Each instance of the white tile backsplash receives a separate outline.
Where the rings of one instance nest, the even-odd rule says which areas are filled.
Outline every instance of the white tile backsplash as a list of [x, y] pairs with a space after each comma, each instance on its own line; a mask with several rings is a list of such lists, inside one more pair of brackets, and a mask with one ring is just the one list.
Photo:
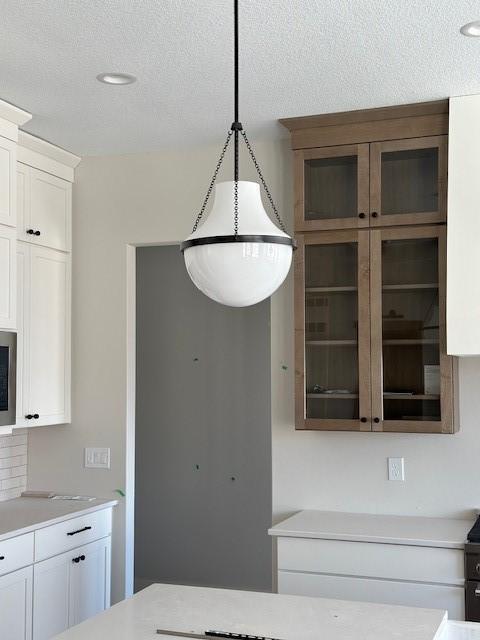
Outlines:
[[19, 431], [14, 435], [0, 436], [0, 502], [17, 497], [25, 490], [27, 482], [27, 431]]

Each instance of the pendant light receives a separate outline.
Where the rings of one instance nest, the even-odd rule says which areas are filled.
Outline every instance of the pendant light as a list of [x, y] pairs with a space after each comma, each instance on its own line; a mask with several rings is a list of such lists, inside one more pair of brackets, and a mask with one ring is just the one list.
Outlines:
[[[187, 270], [193, 282], [205, 295], [222, 304], [234, 307], [243, 307], [255, 304], [269, 297], [284, 281], [290, 268], [295, 242], [287, 233], [263, 176], [247, 136], [239, 120], [238, 19], [238, 0], [234, 0], [234, 120], [229, 131], [200, 211], [197, 216], [192, 233], [181, 245]], [[263, 206], [258, 182], [239, 181], [239, 148], [240, 136], [246, 146], [279, 226], [275, 225], [268, 216]], [[216, 184], [216, 179], [232, 137], [234, 141], [234, 171], [233, 180]], [[200, 225], [210, 196], [215, 186], [215, 194], [212, 209], [207, 219]]]

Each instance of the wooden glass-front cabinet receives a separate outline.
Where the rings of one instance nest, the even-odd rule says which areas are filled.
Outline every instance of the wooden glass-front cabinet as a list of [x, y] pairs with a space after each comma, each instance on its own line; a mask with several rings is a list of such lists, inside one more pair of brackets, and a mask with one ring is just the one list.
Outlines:
[[282, 121], [291, 130], [295, 159], [295, 227], [299, 246], [295, 256], [295, 309], [296, 429], [442, 433], [452, 433], [457, 429], [455, 405], [455, 360], [446, 354], [446, 255], [448, 103], [439, 102]]
[[296, 426], [301, 429], [452, 433], [453, 429], [453, 360], [446, 355], [445, 334], [445, 226], [438, 226], [391, 228], [301, 234], [296, 255]]
[[447, 135], [426, 137], [300, 150], [296, 152], [296, 196], [295, 215], [296, 229], [301, 231], [433, 223], [446, 221], [447, 155]]

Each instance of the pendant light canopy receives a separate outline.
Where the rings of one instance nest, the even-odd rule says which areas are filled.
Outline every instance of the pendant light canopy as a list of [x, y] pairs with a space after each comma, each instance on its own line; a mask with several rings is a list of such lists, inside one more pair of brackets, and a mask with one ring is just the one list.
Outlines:
[[[200, 211], [195, 222], [192, 233], [181, 245], [187, 270], [193, 282], [205, 295], [222, 304], [235, 307], [249, 306], [268, 298], [284, 281], [290, 268], [295, 242], [286, 232], [245, 132], [238, 117], [238, 0], [234, 0], [234, 39], [235, 97], [234, 118]], [[240, 133], [247, 148], [279, 225], [275, 225], [268, 216], [262, 204], [259, 183], [239, 181], [239, 145]], [[217, 176], [233, 135], [234, 141], [234, 180], [215, 185]], [[209, 199], [214, 187], [215, 194], [213, 207], [207, 219], [201, 222]]]

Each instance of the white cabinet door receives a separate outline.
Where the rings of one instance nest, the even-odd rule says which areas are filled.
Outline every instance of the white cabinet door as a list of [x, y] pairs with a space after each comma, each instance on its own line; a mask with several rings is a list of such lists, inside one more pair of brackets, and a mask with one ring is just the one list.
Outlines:
[[17, 181], [16, 188], [17, 196], [16, 200], [17, 228], [17, 235], [19, 240], [26, 240], [28, 236], [26, 236], [26, 226], [30, 216], [30, 167], [24, 164], [17, 162]]
[[27, 421], [28, 426], [65, 423], [70, 421], [70, 354], [71, 350], [70, 321], [70, 292], [71, 286], [70, 255], [42, 247], [30, 246], [29, 293], [28, 350], [26, 355], [27, 379], [26, 384], [28, 392], [27, 415], [35, 416]]
[[0, 328], [7, 329], [16, 329], [16, 228], [0, 225]]
[[30, 180], [29, 206], [25, 216], [24, 236], [18, 236], [22, 239], [33, 243], [68, 252], [71, 248], [71, 208], [72, 186], [69, 182], [34, 168], [29, 168]]
[[71, 571], [69, 621], [71, 627], [99, 613], [110, 606], [110, 537], [108, 537], [79, 549], [76, 557], [81, 559], [78, 563], [74, 563]]
[[110, 605], [110, 537], [108, 537], [38, 563], [34, 567], [33, 640], [47, 640], [68, 628], [102, 611]]
[[16, 144], [10, 140], [0, 137], [0, 224], [5, 224], [14, 227], [16, 226], [16, 153]]
[[27, 293], [29, 289], [28, 285], [29, 273], [29, 246], [21, 242], [17, 242], [17, 377], [16, 400], [16, 409], [17, 425], [21, 425], [25, 418], [28, 408], [26, 403], [28, 398], [28, 389], [27, 385], [25, 360], [28, 349], [28, 333], [29, 301]]
[[69, 625], [69, 593], [70, 575], [73, 555], [71, 553], [58, 556], [34, 565], [33, 627], [33, 640], [47, 640], [67, 629]]
[[4, 640], [31, 640], [32, 636], [32, 577], [33, 569], [31, 566], [0, 577], [0, 637]]

